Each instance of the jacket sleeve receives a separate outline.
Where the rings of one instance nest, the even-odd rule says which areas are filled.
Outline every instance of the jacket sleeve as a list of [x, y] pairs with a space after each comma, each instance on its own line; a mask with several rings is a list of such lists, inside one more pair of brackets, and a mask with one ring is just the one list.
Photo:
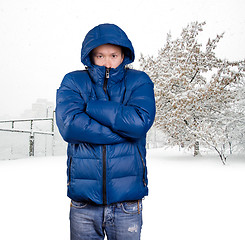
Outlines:
[[57, 91], [56, 108], [56, 119], [57, 125], [61, 135], [66, 142], [73, 143], [78, 143], [85, 142], [95, 144], [111, 144], [123, 142], [125, 141], [125, 139], [112, 131], [109, 127], [103, 125], [97, 121], [93, 119], [85, 113], [85, 103], [84, 99], [86, 96], [83, 97], [81, 91], [77, 87], [71, 76], [66, 75], [63, 80], [60, 87]]
[[136, 84], [131, 93], [129, 100], [126, 105], [117, 102], [96, 100], [88, 102], [86, 109], [87, 114], [97, 121], [103, 125], [108, 127], [122, 136], [127, 137], [134, 139], [138, 139], [145, 135], [153, 123], [155, 115], [155, 102], [154, 95], [153, 84], [147, 75], [145, 74], [145, 76], [141, 83], [140, 79], [137, 80], [141, 84]]

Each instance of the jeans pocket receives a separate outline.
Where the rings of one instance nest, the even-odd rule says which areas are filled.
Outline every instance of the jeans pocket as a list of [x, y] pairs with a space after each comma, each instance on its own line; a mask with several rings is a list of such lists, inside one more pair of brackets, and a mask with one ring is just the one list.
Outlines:
[[131, 214], [140, 214], [142, 211], [142, 200], [138, 200], [140, 201], [126, 202], [121, 203], [121, 206], [124, 213]]
[[85, 208], [88, 204], [89, 203], [83, 202], [77, 202], [73, 200], [71, 200], [71, 207], [73, 207], [79, 209]]

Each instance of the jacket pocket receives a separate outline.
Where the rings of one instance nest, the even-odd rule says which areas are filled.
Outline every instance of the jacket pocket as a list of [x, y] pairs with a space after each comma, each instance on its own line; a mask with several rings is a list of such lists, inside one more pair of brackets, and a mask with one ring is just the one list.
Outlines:
[[137, 147], [140, 157], [143, 168], [143, 181], [145, 188], [147, 186], [146, 179], [146, 166], [145, 162], [141, 153], [138, 144]]
[[67, 177], [67, 186], [69, 186], [71, 181], [71, 171], [72, 157], [69, 157], [68, 162]]

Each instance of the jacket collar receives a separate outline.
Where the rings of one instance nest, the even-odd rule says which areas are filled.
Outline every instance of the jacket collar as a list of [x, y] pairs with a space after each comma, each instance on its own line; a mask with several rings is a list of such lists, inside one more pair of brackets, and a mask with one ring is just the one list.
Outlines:
[[[92, 80], [95, 84], [101, 85], [103, 86], [106, 74], [106, 67], [103, 66], [91, 65], [88, 69], [89, 74]], [[110, 70], [108, 82], [108, 87], [117, 83], [121, 81], [124, 77], [126, 71], [124, 62], [116, 68], [111, 68]]]

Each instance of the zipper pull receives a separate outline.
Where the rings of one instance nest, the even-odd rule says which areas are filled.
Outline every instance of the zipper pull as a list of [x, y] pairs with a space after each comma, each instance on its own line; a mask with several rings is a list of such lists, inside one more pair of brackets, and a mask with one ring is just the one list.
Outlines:
[[105, 81], [104, 79], [103, 89], [106, 94], [107, 92], [107, 85], [109, 77], [110, 68], [106, 68]]
[[110, 68], [106, 68], [106, 78], [109, 79], [109, 76]]

